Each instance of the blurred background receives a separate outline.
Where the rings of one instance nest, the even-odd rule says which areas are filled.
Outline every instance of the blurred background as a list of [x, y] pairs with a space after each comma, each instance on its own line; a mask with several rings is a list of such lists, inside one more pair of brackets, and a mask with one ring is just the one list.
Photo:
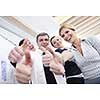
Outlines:
[[100, 35], [100, 16], [0, 16], [0, 47], [1, 45], [0, 55], [1, 57], [5, 56], [6, 57], [11, 49], [17, 45], [20, 40], [26, 37], [29, 38], [32, 43], [36, 44], [35, 39], [36, 35], [41, 32], [47, 32], [50, 36], [57, 35], [58, 35], [58, 31], [61, 24], [62, 25], [64, 23], [70, 24], [75, 27], [77, 33], [79, 37], [83, 38], [87, 37], [91, 35]]

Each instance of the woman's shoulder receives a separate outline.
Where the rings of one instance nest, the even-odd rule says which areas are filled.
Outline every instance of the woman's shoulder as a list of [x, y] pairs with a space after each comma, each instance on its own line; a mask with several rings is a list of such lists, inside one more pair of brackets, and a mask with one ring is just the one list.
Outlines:
[[95, 41], [100, 40], [100, 36], [90, 36], [85, 39], [92, 42]]

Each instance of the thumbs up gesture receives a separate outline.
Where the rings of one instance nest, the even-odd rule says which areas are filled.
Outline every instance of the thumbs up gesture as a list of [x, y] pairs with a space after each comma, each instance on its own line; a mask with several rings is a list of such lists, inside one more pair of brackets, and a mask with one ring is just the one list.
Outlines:
[[25, 58], [20, 61], [20, 63], [18, 63], [16, 67], [16, 71], [15, 76], [16, 76], [16, 80], [21, 83], [27, 83], [25, 84], [29, 83], [30, 79], [31, 80], [32, 66], [33, 63], [31, 57], [30, 52], [31, 51], [27, 49], [26, 51], [25, 49]]

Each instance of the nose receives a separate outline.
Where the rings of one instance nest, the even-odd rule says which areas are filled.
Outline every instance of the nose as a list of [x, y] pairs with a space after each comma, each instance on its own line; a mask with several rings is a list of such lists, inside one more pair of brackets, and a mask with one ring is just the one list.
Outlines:
[[66, 36], [64, 34], [63, 38], [65, 41]]
[[47, 43], [48, 42], [44, 40], [43, 43]]
[[63, 38], [65, 40], [67, 40], [68, 36], [66, 33]]

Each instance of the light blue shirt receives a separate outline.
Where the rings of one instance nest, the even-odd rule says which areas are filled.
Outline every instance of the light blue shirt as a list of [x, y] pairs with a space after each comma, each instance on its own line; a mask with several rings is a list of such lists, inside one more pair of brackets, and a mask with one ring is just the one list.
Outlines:
[[88, 38], [87, 39], [81, 40], [81, 46], [83, 54], [83, 56], [81, 55], [79, 51], [78, 51], [73, 47], [70, 49], [74, 56], [75, 62], [77, 63], [83, 74], [85, 79], [94, 79], [100, 77], [100, 37], [94, 37], [96, 36]]

